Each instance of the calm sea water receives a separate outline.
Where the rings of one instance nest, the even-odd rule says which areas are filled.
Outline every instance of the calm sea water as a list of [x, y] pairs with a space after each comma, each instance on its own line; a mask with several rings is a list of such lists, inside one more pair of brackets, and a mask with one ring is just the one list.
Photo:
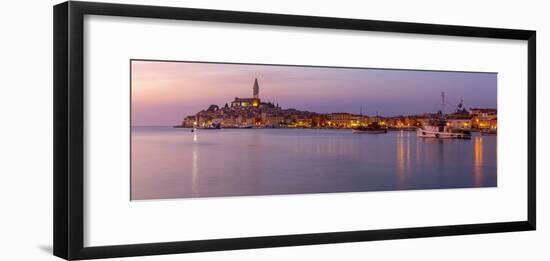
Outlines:
[[352, 134], [350, 130], [300, 129], [238, 129], [204, 130], [177, 129], [169, 127], [133, 127], [132, 132], [132, 163], [131, 192], [133, 200], [202, 197], [344, 192], [484, 187], [497, 186], [496, 136], [480, 136], [475, 133], [471, 140], [441, 140], [417, 138], [415, 132], [400, 131], [377, 135], [363, 134]]

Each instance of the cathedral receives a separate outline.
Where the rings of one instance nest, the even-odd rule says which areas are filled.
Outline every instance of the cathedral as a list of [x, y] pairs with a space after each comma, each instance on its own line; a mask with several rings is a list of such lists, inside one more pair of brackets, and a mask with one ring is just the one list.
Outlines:
[[231, 107], [256, 107], [260, 106], [261, 102], [260, 98], [259, 97], [259, 86], [258, 81], [255, 77], [255, 79], [253, 87], [253, 97], [251, 98], [243, 98], [235, 97], [234, 101], [231, 102]]

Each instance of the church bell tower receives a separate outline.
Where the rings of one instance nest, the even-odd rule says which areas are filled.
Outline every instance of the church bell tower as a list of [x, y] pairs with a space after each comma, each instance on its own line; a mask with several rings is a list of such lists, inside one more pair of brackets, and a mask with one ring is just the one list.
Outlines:
[[259, 99], [259, 85], [256, 77], [254, 82], [253, 89], [253, 98]]

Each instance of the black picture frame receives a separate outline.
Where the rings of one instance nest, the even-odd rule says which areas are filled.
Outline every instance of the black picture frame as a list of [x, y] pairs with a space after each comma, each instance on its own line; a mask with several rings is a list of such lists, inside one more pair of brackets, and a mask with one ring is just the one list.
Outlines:
[[[536, 230], [536, 78], [536, 31], [432, 24], [412, 23], [307, 16], [167, 7], [69, 1], [54, 6], [54, 140], [54, 198], [54, 255], [69, 260], [151, 255], [289, 246], [381, 240], [474, 234]], [[98, 15], [185, 20], [316, 28], [387, 32], [522, 40], [527, 41], [528, 51], [528, 145], [527, 219], [511, 222], [489, 223], [356, 231], [237, 238], [105, 246], [95, 247], [83, 247], [84, 231], [84, 182], [83, 163], [84, 139], [83, 44], [83, 21], [84, 15]]]

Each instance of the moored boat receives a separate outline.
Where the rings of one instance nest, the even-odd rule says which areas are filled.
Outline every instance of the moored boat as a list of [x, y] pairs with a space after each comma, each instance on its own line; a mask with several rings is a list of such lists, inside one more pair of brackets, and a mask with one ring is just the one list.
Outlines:
[[427, 138], [450, 139], [471, 139], [471, 132], [467, 130], [458, 129], [454, 129], [447, 127], [444, 119], [438, 119], [437, 124], [431, 125], [427, 125], [417, 128], [417, 137]]
[[[471, 134], [470, 130], [463, 129], [459, 128], [452, 128], [447, 125], [446, 116], [444, 112], [445, 98], [445, 93], [443, 92], [441, 93], [442, 103], [442, 109], [438, 112], [436, 117], [417, 129], [417, 137], [426, 138], [449, 139], [471, 139]], [[464, 111], [462, 103], [462, 99], [457, 107], [457, 112]]]

